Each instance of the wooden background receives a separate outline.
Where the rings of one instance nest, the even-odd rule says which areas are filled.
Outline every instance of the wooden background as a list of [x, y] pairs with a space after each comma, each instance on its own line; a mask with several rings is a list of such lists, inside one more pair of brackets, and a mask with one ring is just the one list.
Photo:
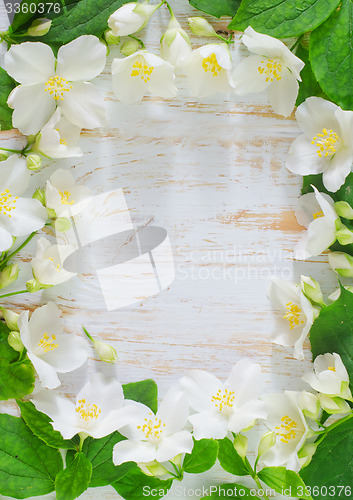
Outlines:
[[[67, 396], [74, 394], [83, 384], [88, 374], [98, 370], [117, 377], [123, 383], [152, 377], [158, 382], [161, 397], [189, 368], [205, 369], [224, 379], [235, 362], [245, 356], [261, 364], [264, 374], [264, 392], [303, 389], [300, 375], [310, 367], [310, 350], [306, 350], [306, 362], [292, 359], [292, 349], [273, 345], [269, 339], [275, 328], [276, 314], [266, 296], [270, 275], [297, 281], [301, 274], [310, 274], [321, 282], [326, 292], [334, 291], [336, 279], [328, 267], [325, 256], [303, 263], [293, 261], [293, 249], [303, 230], [296, 222], [294, 212], [300, 191], [301, 179], [286, 171], [285, 160], [289, 146], [299, 132], [293, 115], [286, 119], [273, 114], [263, 93], [248, 96], [222, 95], [200, 101], [190, 96], [184, 77], [177, 77], [178, 96], [170, 101], [148, 96], [138, 105], [126, 105], [116, 101], [112, 92], [110, 70], [112, 58], [119, 57], [119, 48], [112, 48], [105, 71], [95, 82], [105, 95], [107, 114], [106, 128], [82, 133], [83, 158], [48, 162], [41, 172], [33, 175], [33, 187], [42, 185], [52, 172], [59, 167], [70, 169], [76, 179], [97, 194], [116, 188], [123, 188], [135, 227], [150, 222], [168, 231], [175, 259], [176, 277], [171, 286], [156, 296], [116, 311], [107, 312], [99, 289], [90, 275], [81, 276], [50, 290], [7, 300], [5, 305], [17, 311], [31, 310], [54, 299], [62, 311], [65, 330], [80, 335], [82, 323], [94, 335], [114, 345], [119, 354], [119, 363], [114, 367], [98, 361], [93, 350], [88, 363], [82, 368], [62, 377], [62, 386], [57, 390]], [[158, 41], [168, 22], [167, 8], [161, 8], [141, 34], [148, 48], [158, 53]], [[217, 467], [200, 476], [187, 475], [181, 486], [192, 487], [229, 481], [230, 477]], [[20, 253], [21, 278], [10, 290], [20, 290], [30, 275], [29, 261], [35, 250], [34, 242]], [[170, 3], [185, 29], [188, 16], [200, 14], [183, 0], [175, 0]], [[0, 135], [0, 145], [4, 147], [23, 146], [26, 140], [16, 131], [2, 131]], [[110, 487], [87, 490], [82, 499], [111, 499], [119, 497]], [[234, 67], [247, 51], [236, 42], [231, 49]], [[1, 411], [16, 414], [17, 410], [13, 402], [1, 403]], [[210, 19], [218, 30], [226, 28], [227, 20]], [[167, 498], [199, 498], [187, 493], [181, 495], [176, 491]], [[214, 40], [192, 37], [194, 47]], [[8, 25], [4, 7], [1, 3], [1, 27]], [[110, 252], [113, 258], [117, 248], [103, 249]], [[44, 498], [55, 499], [55, 493]]]

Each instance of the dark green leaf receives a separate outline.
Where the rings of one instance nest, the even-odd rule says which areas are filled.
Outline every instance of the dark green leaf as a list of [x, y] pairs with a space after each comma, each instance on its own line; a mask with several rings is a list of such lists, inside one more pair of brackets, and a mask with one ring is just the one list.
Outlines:
[[218, 440], [219, 448], [218, 455], [218, 459], [221, 465], [224, 470], [230, 473], [238, 476], [242, 476], [249, 475], [249, 472], [244, 463], [242, 459], [235, 449], [232, 442], [227, 438], [221, 439], [223, 440]]
[[152, 498], [159, 499], [166, 495], [172, 484], [173, 480], [161, 480], [155, 477], [147, 476], [137, 467], [131, 470], [117, 482], [111, 485], [125, 500], [140, 500], [144, 498]]
[[0, 400], [6, 400], [14, 398], [20, 398], [32, 392], [34, 388], [35, 377], [34, 376], [35, 372], [32, 363], [27, 359], [23, 361], [19, 361], [19, 353], [12, 348], [8, 343], [8, 338], [9, 330], [5, 323], [0, 322]]
[[58, 44], [67, 43], [82, 35], [89, 34], [100, 37], [107, 28], [107, 21], [110, 15], [129, 0], [114, 0], [110, 3], [105, 0], [82, 0], [69, 10], [58, 17], [54, 18], [50, 31], [40, 39], [45, 43], [54, 43]]
[[209, 489], [210, 495], [206, 497], [202, 497], [205, 499], [209, 498], [218, 499], [231, 498], [254, 499], [258, 499], [259, 497], [253, 494], [253, 492], [248, 488], [244, 486], [233, 483], [227, 483], [217, 486], [211, 486], [207, 489]]
[[306, 490], [305, 484], [300, 476], [295, 472], [291, 470], [288, 470], [284, 467], [266, 467], [259, 472], [258, 476], [266, 485], [285, 496], [298, 497], [303, 499], [312, 500], [312, 498]]
[[88, 487], [90, 482], [92, 471], [92, 466], [90, 462], [82, 452], [78, 452], [75, 456], [73, 461], [62, 471], [56, 476], [55, 484], [56, 496], [57, 500], [73, 500], [81, 495]]
[[284, 38], [294, 36], [298, 36], [314, 29], [326, 20], [336, 8], [340, 0], [243, 0], [235, 17], [229, 25], [229, 29], [244, 31], [249, 25], [254, 29], [263, 33], [279, 38]]
[[158, 388], [156, 384], [153, 380], [148, 379], [146, 380], [137, 382], [123, 385], [125, 399], [128, 399], [136, 401], [146, 405], [155, 413], [157, 412], [158, 404]]
[[344, 0], [338, 10], [324, 23], [318, 28], [312, 32], [310, 39], [310, 59], [314, 73], [322, 89], [330, 98], [344, 109], [353, 109], [353, 89], [351, 84], [353, 77], [353, 33], [352, 29], [353, 15], [353, 4], [351, 0]]
[[319, 316], [311, 327], [310, 334], [311, 348], [315, 359], [319, 354], [331, 353], [337, 353], [340, 355], [349, 375], [351, 383], [351, 389], [353, 389], [353, 294], [341, 287], [341, 294], [338, 300], [327, 307], [322, 309]]
[[218, 18], [222, 16], [229, 16], [234, 17], [240, 5], [241, 0], [189, 0], [190, 4], [197, 9], [214, 16]]
[[353, 458], [353, 421], [352, 419], [339, 425], [330, 431], [324, 441], [319, 445], [315, 454], [309, 465], [299, 473], [307, 485], [312, 488], [312, 494], [316, 500], [326, 500], [331, 497], [337, 499], [341, 498], [344, 499], [352, 498]]
[[194, 439], [194, 446], [192, 450], [191, 454], [186, 454], [184, 459], [183, 466], [184, 471], [188, 473], [197, 474], [202, 473], [208, 470], [215, 464], [217, 458], [218, 448], [218, 444], [216, 440], [210, 439], [202, 439], [198, 441]]
[[63, 465], [61, 455], [59, 451], [47, 446], [43, 441], [34, 436], [30, 430], [25, 424], [21, 418], [15, 417], [5, 414], [0, 414], [0, 494], [20, 499], [35, 496], [43, 495], [54, 491], [54, 483], [56, 475], [62, 470]]
[[[84, 441], [82, 451], [92, 464], [92, 475], [89, 487], [94, 487], [105, 486], [117, 481], [136, 465], [132, 462], [125, 463], [119, 466], [115, 466], [112, 461], [113, 452], [113, 448], [116, 443], [124, 439], [118, 432], [115, 432], [110, 435], [100, 439], [93, 439], [89, 437]], [[70, 451], [68, 455], [70, 461], [74, 454]]]
[[65, 440], [58, 431], [55, 431], [50, 423], [52, 420], [45, 414], [37, 410], [32, 402], [26, 402], [17, 400], [17, 403], [21, 411], [21, 415], [26, 424], [36, 436], [43, 440], [49, 446], [60, 449], [71, 449], [76, 450], [78, 445], [72, 440]]
[[8, 75], [4, 69], [0, 67], [0, 130], [8, 130], [12, 129], [12, 111], [7, 105], [7, 100], [10, 93], [15, 86], [15, 84], [11, 77]]
[[[347, 201], [353, 208], [353, 173], [350, 173], [347, 177], [344, 184], [339, 190], [334, 193], [327, 191], [323, 184], [322, 178], [322, 174], [304, 176], [303, 182], [302, 195], [313, 191], [312, 185], [314, 185], [319, 191], [330, 195], [335, 202], [340, 201]], [[353, 244], [346, 245], [342, 245], [336, 242], [329, 248], [333, 251], [339, 251], [347, 253], [353, 256]], [[351, 230], [353, 231], [353, 221], [342, 218], [343, 223]]]
[[296, 52], [296, 56], [302, 60], [305, 64], [305, 65], [300, 74], [302, 80], [299, 84], [299, 90], [297, 99], [296, 106], [298, 106], [303, 102], [310, 96], [318, 96], [323, 98], [327, 97], [322, 90], [319, 85], [314, 75], [312, 70], [311, 65], [309, 58], [309, 52], [305, 49], [300, 44]]

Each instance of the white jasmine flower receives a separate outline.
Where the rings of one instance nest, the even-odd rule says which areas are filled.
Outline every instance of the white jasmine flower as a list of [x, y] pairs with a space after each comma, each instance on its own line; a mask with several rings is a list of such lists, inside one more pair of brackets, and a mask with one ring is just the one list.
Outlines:
[[241, 95], [253, 92], [260, 92], [266, 89], [269, 101], [275, 113], [285, 116], [289, 116], [293, 110], [297, 98], [299, 86], [298, 81], [301, 81], [300, 72], [304, 68], [304, 63], [289, 50], [284, 43], [270, 36], [258, 33], [249, 26], [244, 33], [241, 40], [254, 55], [249, 56], [238, 65], [233, 75], [236, 94]]
[[160, 5], [149, 5], [145, 2], [139, 4], [136, 2], [131, 2], [125, 4], [115, 11], [108, 19], [108, 25], [115, 36], [126, 36], [137, 32], [144, 28], [148, 22], [151, 16]]
[[[32, 269], [35, 280], [42, 285], [49, 286], [54, 286], [66, 282], [77, 274], [66, 271], [63, 267], [63, 260], [72, 253], [72, 249], [64, 247], [59, 248], [58, 245], [53, 245], [45, 238], [40, 238], [37, 242], [37, 248], [35, 256], [31, 262]], [[64, 254], [66, 250], [67, 255]]]
[[304, 260], [309, 257], [319, 255], [333, 244], [336, 240], [336, 222], [339, 218], [334, 207], [334, 202], [330, 196], [324, 193], [320, 193], [314, 186], [314, 193], [309, 193], [304, 195], [300, 198], [298, 208], [296, 211], [296, 216], [298, 223], [308, 229], [306, 233], [298, 243], [295, 250], [295, 259]]
[[323, 182], [327, 190], [334, 192], [341, 187], [351, 170], [353, 159], [353, 112], [343, 110], [333, 103], [318, 97], [310, 97], [298, 107], [296, 114], [297, 122], [303, 134], [294, 140], [290, 148], [286, 165], [290, 171], [300, 175], [316, 174], [323, 173]]
[[1, 162], [0, 214], [0, 252], [7, 250], [13, 245], [13, 237], [25, 236], [42, 228], [47, 220], [47, 214], [45, 208], [41, 205], [39, 201], [31, 198], [22, 198], [21, 195], [27, 190], [30, 178], [30, 174], [26, 166], [26, 159], [13, 155]]
[[32, 400], [37, 409], [50, 417], [53, 421], [51, 424], [53, 428], [61, 433], [64, 439], [69, 439], [78, 433], [83, 437], [91, 436], [96, 439], [104, 437], [117, 430], [128, 422], [131, 416], [131, 411], [129, 407], [123, 408], [124, 400], [123, 390], [121, 384], [113, 379], [105, 379], [103, 375], [98, 373], [93, 375], [77, 395], [75, 404], [67, 398], [60, 397], [52, 391], [42, 391], [35, 396]]
[[170, 20], [167, 31], [163, 35], [161, 39], [161, 46], [160, 50], [162, 58], [164, 59], [176, 67], [180, 66], [181, 62], [191, 53], [191, 46], [190, 39], [187, 33], [182, 29], [180, 24], [174, 16]]
[[100, 74], [104, 68], [106, 59], [106, 47], [96, 36], [84, 35], [59, 48], [56, 60], [50, 46], [40, 42], [27, 42], [17, 45], [13, 45], [5, 55], [5, 70], [20, 84], [11, 93], [8, 100], [8, 105], [14, 109], [13, 116], [13, 125], [26, 135], [35, 134], [47, 123], [58, 105], [67, 119], [78, 127], [93, 128], [102, 126], [104, 115], [104, 103], [98, 91], [94, 85], [87, 82]]
[[114, 59], [112, 65], [112, 70], [113, 90], [118, 99], [129, 104], [139, 102], [148, 92], [155, 96], [166, 98], [174, 97], [177, 93], [177, 89], [174, 83], [174, 68], [171, 64], [159, 57], [144, 50], [140, 50], [125, 58]]
[[218, 93], [225, 93], [231, 91], [234, 86], [231, 74], [231, 58], [226, 44], [207, 44], [191, 52], [189, 56], [184, 59], [183, 68], [187, 76], [189, 87], [193, 95], [202, 98]]
[[190, 453], [193, 447], [193, 440], [190, 432], [184, 430], [189, 414], [189, 409], [186, 397], [182, 392], [172, 387], [163, 400], [156, 415], [145, 405], [131, 401], [129, 407], [136, 413], [131, 417], [131, 421], [127, 426], [120, 428], [119, 432], [128, 439], [120, 442], [115, 445], [113, 451], [113, 461], [116, 466], [126, 462], [132, 461], [140, 463], [147, 463], [155, 461], [164, 462], [172, 459], [181, 453]]
[[53, 302], [39, 308], [34, 311], [29, 320], [29, 311], [22, 312], [18, 319], [18, 325], [22, 341], [27, 350], [27, 355], [33, 364], [36, 371], [43, 386], [52, 389], [58, 387], [61, 383], [56, 373], [65, 373], [73, 371], [83, 365], [87, 359], [87, 351], [85, 342], [82, 338], [74, 335], [69, 335], [64, 333], [61, 325], [61, 312]]
[[302, 379], [310, 385], [315, 390], [325, 395], [336, 396], [352, 401], [352, 395], [349, 388], [349, 377], [346, 369], [339, 354], [335, 353], [325, 353], [327, 354], [317, 356], [314, 361], [314, 366], [313, 371], [305, 374]]
[[274, 431], [276, 435], [276, 442], [260, 459], [268, 466], [284, 466], [289, 469], [297, 471], [301, 468], [298, 456], [298, 452], [302, 447], [308, 435], [309, 431], [300, 403], [302, 398], [303, 393], [291, 391], [285, 391], [284, 393], [276, 394], [269, 394], [263, 398], [266, 403], [269, 410], [269, 414], [266, 423], [270, 430]]
[[292, 284], [280, 279], [272, 278], [268, 293], [268, 296], [275, 308], [280, 312], [281, 316], [278, 320], [278, 331], [273, 338], [273, 342], [285, 346], [294, 346], [294, 357], [297, 359], [304, 359], [303, 344], [307, 337], [314, 320], [314, 310], [312, 305], [302, 291], [299, 285]]
[[47, 208], [54, 210], [57, 217], [68, 218], [78, 214], [86, 207], [90, 199], [90, 191], [84, 186], [77, 186], [71, 172], [60, 169], [52, 174], [46, 184], [45, 195]]
[[209, 438], [222, 439], [227, 435], [228, 431], [237, 433], [253, 425], [258, 418], [266, 418], [267, 414], [265, 404], [258, 399], [261, 392], [261, 369], [259, 365], [253, 363], [249, 360], [245, 359], [236, 363], [225, 383], [223, 383], [213, 375], [201, 370], [194, 370], [180, 380], [180, 385], [188, 396], [189, 404], [197, 413], [188, 417], [193, 426], [193, 431], [195, 439]]
[[80, 136], [81, 128], [74, 125], [65, 118], [62, 115], [60, 108], [58, 108], [48, 122], [44, 126], [36, 137], [36, 142], [35, 149], [42, 154], [51, 158], [60, 158], [79, 157], [83, 155], [82, 151], [78, 146]]

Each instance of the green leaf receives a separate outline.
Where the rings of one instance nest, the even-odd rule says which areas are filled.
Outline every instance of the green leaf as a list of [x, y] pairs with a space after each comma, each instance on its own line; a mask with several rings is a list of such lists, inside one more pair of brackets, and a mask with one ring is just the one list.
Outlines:
[[242, 459], [235, 449], [232, 442], [227, 438], [218, 441], [219, 446], [218, 457], [220, 464], [224, 470], [230, 473], [238, 476], [242, 476], [249, 475], [249, 472]]
[[254, 29], [274, 37], [283, 38], [294, 36], [299, 36], [304, 33], [315, 29], [329, 17], [339, 4], [339, 0], [243, 0], [235, 17], [231, 22], [228, 27], [234, 30], [244, 31], [249, 25]]
[[[309, 465], [305, 468], [301, 470], [300, 475], [308, 486], [311, 487], [315, 500], [326, 500], [329, 498], [352, 498], [353, 458], [353, 421], [352, 419], [339, 425], [330, 431], [327, 436], [318, 447]], [[327, 485], [327, 491], [322, 486]]]
[[78, 452], [75, 456], [73, 461], [62, 471], [56, 476], [55, 484], [56, 496], [57, 500], [73, 500], [82, 494], [88, 487], [90, 482], [92, 471], [92, 466], [90, 462], [82, 452]]
[[323, 98], [327, 98], [318, 83], [312, 70], [311, 65], [309, 58], [309, 52], [305, 49], [300, 44], [296, 52], [296, 56], [302, 60], [306, 64], [300, 73], [302, 80], [299, 84], [299, 90], [297, 99], [296, 106], [298, 106], [303, 102], [310, 96], [318, 96]]
[[76, 4], [69, 10], [53, 20], [50, 31], [40, 39], [45, 43], [51, 43], [60, 44], [67, 43], [82, 35], [89, 34], [100, 37], [107, 28], [107, 20], [112, 13], [130, 0], [115, 0], [111, 2], [104, 0], [82, 0]]
[[9, 328], [2, 322], [0, 322], [0, 400], [6, 400], [14, 398], [20, 398], [32, 392], [34, 388], [35, 376], [35, 372], [32, 363], [27, 359], [19, 362], [19, 353], [12, 348], [8, 343]]
[[229, 16], [234, 17], [240, 5], [241, 0], [189, 0], [190, 4], [197, 9], [214, 16], [218, 18], [222, 16]]
[[32, 402], [26, 402], [17, 400], [17, 403], [21, 411], [21, 415], [26, 424], [36, 436], [43, 440], [49, 446], [60, 449], [70, 449], [77, 450], [77, 444], [72, 440], [65, 440], [58, 431], [54, 430], [51, 424], [52, 420], [48, 416], [43, 413], [38, 411]]
[[125, 500], [139, 500], [150, 497], [150, 498], [159, 499], [166, 495], [172, 484], [173, 480], [161, 480], [155, 477], [147, 476], [137, 467], [131, 470], [117, 482], [111, 485]]
[[0, 67], [0, 130], [9, 130], [13, 128], [12, 123], [12, 111], [7, 105], [7, 100], [10, 93], [15, 86], [14, 82], [4, 69]]
[[310, 59], [314, 73], [321, 87], [330, 98], [344, 109], [353, 109], [353, 91], [351, 83], [353, 78], [353, 34], [352, 30], [353, 12], [353, 4], [351, 0], [343, 0], [339, 9], [324, 23], [318, 28], [312, 32], [310, 39]]
[[[319, 191], [330, 195], [335, 202], [340, 201], [347, 201], [353, 208], [353, 173], [350, 173], [347, 177], [344, 183], [339, 190], [334, 193], [330, 192], [324, 187], [322, 179], [322, 174], [304, 176], [303, 182], [302, 195], [313, 191], [312, 185], [314, 185]], [[347, 253], [353, 256], [353, 244], [346, 245], [342, 245], [336, 242], [329, 248], [333, 251], [339, 251]], [[353, 221], [342, 218], [343, 223], [353, 232]]]
[[311, 327], [310, 334], [311, 348], [315, 359], [319, 354], [331, 353], [338, 353], [341, 357], [350, 377], [351, 387], [353, 391], [353, 294], [341, 287], [341, 295], [335, 302], [327, 307], [322, 309], [320, 314]]
[[259, 497], [253, 494], [251, 490], [244, 486], [234, 483], [228, 483], [220, 485], [215, 486], [211, 486], [208, 488], [211, 495], [202, 498], [206, 499], [211, 498], [216, 499], [233, 498], [254, 499], [258, 499]]
[[153, 380], [148, 379], [146, 380], [127, 384], [123, 385], [124, 396], [126, 400], [127, 399], [133, 400], [141, 403], [147, 406], [155, 413], [157, 412], [158, 404], [158, 388], [156, 384]]
[[258, 472], [258, 478], [271, 488], [285, 496], [297, 497], [309, 500], [313, 500], [311, 496], [307, 493], [305, 484], [300, 476], [295, 472], [291, 470], [288, 470], [284, 467], [267, 467]]
[[59, 451], [47, 446], [44, 442], [32, 434], [21, 418], [15, 417], [5, 414], [0, 414], [0, 494], [20, 499], [35, 496], [44, 495], [54, 491], [54, 483], [56, 475], [62, 470], [63, 465], [61, 455]]
[[[114, 445], [125, 438], [117, 432], [115, 432], [101, 439], [94, 439], [90, 437], [86, 438], [83, 445], [82, 451], [92, 464], [92, 475], [89, 487], [96, 487], [105, 486], [115, 482], [125, 475], [128, 471], [137, 466], [132, 462], [125, 463], [119, 466], [115, 466], [112, 461], [113, 451]], [[74, 453], [68, 452], [69, 460], [73, 457]]]
[[202, 439], [198, 441], [194, 439], [194, 446], [192, 450], [191, 454], [186, 454], [184, 459], [183, 466], [183, 470], [188, 473], [197, 474], [202, 473], [208, 470], [215, 464], [217, 458], [218, 448], [218, 444], [216, 440], [210, 439]]

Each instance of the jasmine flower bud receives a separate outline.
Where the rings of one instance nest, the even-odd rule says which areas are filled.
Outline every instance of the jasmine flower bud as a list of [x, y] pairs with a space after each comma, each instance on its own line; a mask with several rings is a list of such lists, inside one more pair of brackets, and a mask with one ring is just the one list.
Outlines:
[[335, 203], [335, 208], [339, 216], [351, 220], [353, 219], [353, 209], [350, 205], [350, 204], [345, 201], [340, 201]]
[[213, 27], [205, 18], [201, 17], [189, 17], [188, 20], [189, 26], [193, 34], [197, 36], [202, 36], [209, 37], [216, 36], [217, 34]]
[[113, 347], [106, 343], [95, 339], [89, 334], [87, 330], [86, 330], [84, 326], [83, 329], [88, 338], [90, 339], [93, 344], [95, 350], [99, 357], [103, 362], [112, 363], [116, 363], [118, 358], [116, 350]]
[[325, 306], [325, 304], [319, 283], [315, 279], [311, 277], [303, 276], [302, 274], [301, 279], [301, 287], [304, 293], [308, 299], [317, 304]]
[[266, 433], [261, 437], [258, 447], [258, 457], [260, 457], [266, 453], [275, 445], [276, 441], [276, 435], [274, 431], [270, 431]]
[[7, 266], [0, 272], [0, 289], [4, 288], [8, 286], [17, 280], [19, 272], [18, 264], [11, 264]]
[[18, 331], [17, 319], [18, 319], [19, 314], [16, 313], [10, 310], [0, 307], [0, 310], [4, 319], [5, 323], [10, 330], [13, 330]]
[[141, 48], [141, 45], [139, 41], [132, 39], [131, 39], [127, 41], [122, 45], [120, 50], [123, 55], [125, 56], [129, 56], [133, 54]]
[[27, 157], [26, 161], [27, 163], [27, 168], [32, 171], [35, 171], [40, 170], [40, 169], [42, 165], [42, 159], [39, 155], [35, 154], [29, 154]]
[[24, 346], [21, 340], [21, 337], [19, 331], [11, 331], [8, 336], [8, 343], [15, 351], [22, 352], [24, 348]]
[[112, 45], [116, 45], [119, 44], [120, 40], [120, 38], [118, 35], [114, 34], [112, 30], [106, 30], [104, 33], [104, 37], [107, 43], [108, 44]]
[[36, 37], [43, 36], [49, 31], [52, 23], [52, 21], [46, 18], [39, 18], [34, 20], [30, 26], [27, 31], [27, 35], [30, 36]]
[[233, 442], [233, 445], [240, 457], [244, 459], [246, 456], [248, 448], [248, 441], [247, 437], [242, 434], [237, 434]]
[[343, 277], [353, 277], [353, 257], [348, 254], [341, 252], [331, 252], [328, 256], [330, 266], [336, 273]]

